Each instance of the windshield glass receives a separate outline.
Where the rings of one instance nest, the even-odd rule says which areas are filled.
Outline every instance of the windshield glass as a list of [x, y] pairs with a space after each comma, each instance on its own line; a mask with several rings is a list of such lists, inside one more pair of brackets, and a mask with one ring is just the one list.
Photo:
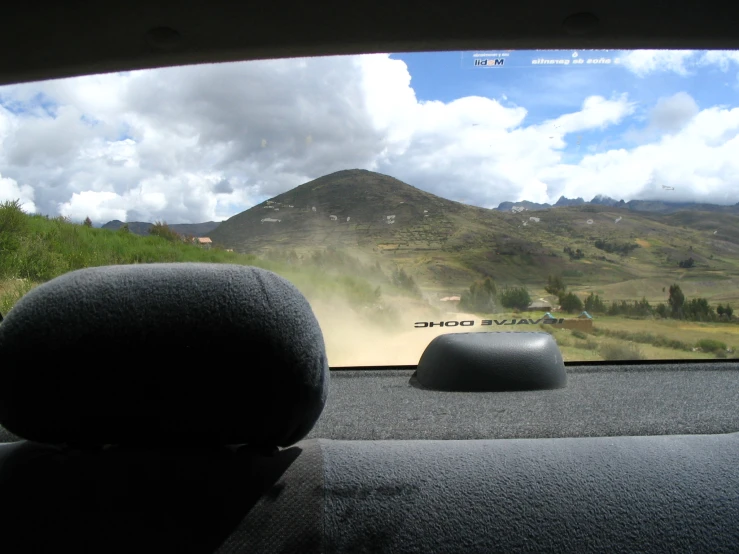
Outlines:
[[0, 87], [0, 313], [6, 315], [16, 301], [35, 286], [68, 271], [97, 265], [197, 261], [257, 265], [287, 277], [307, 296], [323, 328], [331, 366], [415, 365], [429, 341], [443, 332], [541, 331], [553, 334], [567, 361], [734, 357], [739, 338], [739, 224], [739, 53], [723, 51], [618, 51], [568, 50], [417, 53], [275, 60], [156, 69]]

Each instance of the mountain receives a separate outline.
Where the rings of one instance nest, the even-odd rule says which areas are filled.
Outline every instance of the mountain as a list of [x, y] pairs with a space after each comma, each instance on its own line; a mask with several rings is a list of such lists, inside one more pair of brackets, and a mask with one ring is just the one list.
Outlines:
[[513, 208], [517, 208], [516, 212], [517, 211], [523, 211], [519, 208], [523, 208], [528, 211], [533, 211], [547, 209], [553, 207], [548, 203], [541, 204], [528, 201], [522, 201], [520, 202], [504, 202], [500, 203], [496, 210], [503, 211], [514, 211]]
[[569, 199], [563, 196], [561, 196], [555, 204], [554, 207], [572, 206], [576, 206], [586, 204], [583, 198], [579, 197], [575, 199]]
[[595, 204], [614, 207], [615, 206], [624, 207], [626, 203], [622, 200], [616, 200], [608, 196], [601, 195], [597, 195], [592, 199], [590, 203]]
[[536, 211], [569, 206], [580, 206], [590, 204], [603, 206], [624, 208], [632, 211], [662, 213], [673, 213], [686, 210], [709, 212], [739, 213], [739, 203], [731, 206], [691, 202], [675, 202], [660, 200], [632, 200], [627, 202], [602, 195], [597, 195], [589, 202], [585, 202], [583, 198], [569, 199], [562, 195], [555, 204], [541, 203], [536, 203], [524, 200], [517, 202], [501, 202], [496, 210], [509, 212]]
[[389, 176], [363, 170], [343, 170], [316, 179], [255, 206], [223, 222], [210, 236], [217, 243], [244, 251], [254, 251], [280, 244], [299, 246], [353, 245], [383, 247], [393, 244], [415, 241], [434, 243], [446, 241], [453, 226], [452, 219], [462, 217], [475, 218], [492, 211], [447, 200], [423, 191]]
[[[202, 237], [207, 236], [220, 225], [220, 223], [211, 221], [202, 223], [192, 224], [167, 224], [171, 229], [182, 235], [189, 235], [197, 237]], [[154, 224], [146, 222], [127, 222], [130, 232], [139, 235], [148, 235], [149, 230]], [[119, 229], [126, 223], [118, 220], [113, 220], [103, 225], [101, 228], [115, 231]]]
[[[428, 291], [461, 291], [483, 276], [492, 276], [498, 284], [521, 283], [541, 288], [550, 274], [563, 274], [571, 285], [610, 291], [609, 298], [636, 298], [645, 292], [662, 299], [662, 289], [678, 278], [687, 286], [694, 281], [696, 290], [726, 291], [726, 280], [736, 278], [739, 291], [739, 270], [734, 261], [739, 253], [739, 211], [736, 206], [693, 205], [687, 210], [671, 204], [641, 201], [627, 203], [601, 197], [594, 203], [560, 198], [560, 206], [522, 212], [474, 207], [435, 196], [389, 176], [363, 170], [343, 170], [305, 183], [230, 218], [209, 234], [215, 244], [242, 252], [284, 259], [309, 259], [314, 252], [333, 247], [388, 270], [403, 266]], [[696, 266], [687, 272], [678, 263], [692, 257]], [[512, 207], [526, 207], [522, 201]]]

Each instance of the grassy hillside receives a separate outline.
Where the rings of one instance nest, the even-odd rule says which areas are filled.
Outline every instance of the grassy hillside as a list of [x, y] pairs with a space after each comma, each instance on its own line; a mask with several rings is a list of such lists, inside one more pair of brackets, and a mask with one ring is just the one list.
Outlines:
[[[210, 233], [216, 247], [209, 250], [177, 240], [177, 236], [147, 236], [75, 225], [64, 220], [23, 214], [15, 203], [0, 206], [0, 312], [5, 313], [32, 286], [74, 269], [99, 265], [165, 262], [209, 262], [253, 265], [275, 271], [292, 281], [308, 297], [324, 331], [332, 365], [414, 364], [432, 337], [449, 329], [415, 330], [413, 322], [473, 317], [437, 298], [462, 294], [475, 281], [490, 275], [500, 291], [508, 285], [524, 285], [533, 299], [557, 300], [545, 292], [548, 275], [559, 275], [569, 290], [582, 299], [593, 292], [607, 303], [645, 298], [653, 304], [667, 302], [669, 287], [677, 282], [687, 298], [705, 298], [714, 307], [719, 303], [739, 304], [739, 216], [731, 209], [710, 212], [686, 211], [659, 214], [597, 204], [570, 206], [518, 213], [472, 207], [435, 196], [385, 175], [359, 170], [337, 172], [305, 184], [232, 217]], [[696, 341], [716, 338], [726, 344], [720, 355], [733, 354], [736, 325], [727, 321], [702, 324], [597, 315], [598, 335], [582, 338], [568, 331], [553, 332], [567, 359], [618, 359], [622, 357], [705, 357], [720, 354], [703, 350]], [[690, 259], [690, 268], [679, 265]]]
[[341, 342], [341, 330], [352, 326], [374, 326], [389, 332], [400, 324], [398, 314], [409, 309], [422, 314], [435, 315], [435, 311], [411, 291], [395, 285], [389, 275], [379, 269], [366, 267], [358, 260], [348, 257], [327, 256], [301, 264], [261, 259], [251, 255], [235, 253], [216, 248], [208, 249], [178, 241], [172, 241], [156, 236], [139, 236], [132, 233], [91, 228], [71, 223], [63, 218], [24, 214], [16, 203], [0, 203], [0, 313], [6, 314], [21, 296], [39, 284], [69, 271], [93, 266], [168, 262], [196, 262], [241, 264], [265, 268], [284, 276], [297, 286], [310, 301], [326, 335], [330, 354]]
[[[561, 274], [569, 288], [582, 295], [595, 291], [610, 300], [633, 299], [646, 295], [651, 302], [665, 301], [662, 289], [679, 281], [690, 296], [700, 295], [714, 302], [739, 301], [739, 216], [733, 208], [724, 213], [693, 211], [659, 214], [593, 204], [517, 213], [471, 207], [432, 195], [388, 176], [362, 170], [336, 172], [305, 184], [230, 218], [210, 234], [214, 241], [239, 251], [270, 256], [293, 252], [299, 257], [308, 257], [316, 250], [332, 246], [372, 262], [402, 266], [428, 291], [453, 293], [465, 289], [472, 281], [489, 275], [499, 284], [526, 284], [536, 296], [541, 295], [548, 274]], [[694, 266], [688, 269], [678, 267], [680, 260], [694, 259]], [[573, 257], [564, 248], [582, 253]]]

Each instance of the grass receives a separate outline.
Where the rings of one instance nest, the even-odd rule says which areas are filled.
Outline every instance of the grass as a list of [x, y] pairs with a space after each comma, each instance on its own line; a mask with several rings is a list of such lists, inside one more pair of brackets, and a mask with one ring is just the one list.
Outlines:
[[604, 342], [599, 346], [599, 351], [604, 360], [609, 361], [642, 360], [646, 359], [642, 351], [639, 347], [632, 343], [614, 342]]
[[[170, 240], [157, 236], [141, 236], [125, 232], [91, 228], [71, 223], [63, 218], [51, 218], [23, 213], [16, 202], [0, 203], [0, 313], [6, 314], [23, 295], [37, 285], [74, 270], [95, 266], [159, 263], [225, 263], [260, 267], [277, 273], [288, 279], [311, 300], [340, 301], [372, 321], [388, 326], [397, 320], [397, 313], [383, 301], [382, 294], [377, 294], [377, 285], [359, 276], [325, 267], [294, 267], [281, 262], [261, 259], [251, 255], [235, 253], [216, 248], [206, 249], [177, 240]], [[403, 296], [403, 291], [388, 284], [381, 288], [390, 292], [389, 298]]]
[[[24, 214], [12, 203], [0, 204], [0, 313], [6, 314], [21, 297], [37, 285], [69, 271], [93, 266], [169, 262], [227, 263], [256, 266], [276, 272], [294, 283], [309, 299], [325, 332], [330, 359], [334, 364], [367, 365], [378, 356], [378, 363], [398, 363], [400, 353], [414, 364], [430, 339], [448, 329], [422, 332], [413, 328], [413, 321], [454, 319], [440, 308], [435, 311], [426, 301], [415, 297], [386, 280], [391, 267], [403, 267], [423, 285], [424, 292], [458, 293], [466, 289], [475, 275], [470, 266], [484, 257], [483, 247], [471, 238], [459, 239], [458, 244], [471, 241], [472, 250], [433, 252], [419, 256], [407, 250], [390, 261], [378, 256], [384, 271], [370, 272], [377, 259], [357, 247], [321, 266], [292, 263], [279, 258], [269, 259], [214, 248], [210, 250], [156, 236], [143, 236], [76, 225], [63, 219]], [[597, 335], [539, 325], [474, 327], [473, 331], [546, 331], [553, 336], [567, 361], [582, 360], [657, 359], [722, 357], [739, 343], [739, 325], [728, 323], [701, 323], [653, 319], [636, 319], [595, 315]], [[648, 238], [649, 246], [635, 250], [640, 259], [607, 273], [608, 264], [571, 262], [549, 257], [544, 262], [562, 265], [570, 289], [582, 296], [591, 288], [612, 301], [612, 292], [634, 301], [643, 292], [662, 300], [661, 288], [677, 278], [687, 296], [695, 296], [691, 291], [710, 291], [714, 298], [732, 296], [739, 288], [739, 277], [729, 276], [728, 263], [711, 274], [704, 270], [667, 277], [649, 261], [665, 239]], [[509, 278], [542, 282], [528, 287], [533, 297], [546, 296], [542, 288], [552, 267], [531, 265], [520, 256], [492, 256], [487, 262], [500, 289]], [[473, 319], [540, 319], [545, 312], [476, 314]], [[558, 244], [542, 226], [534, 232], [547, 249]], [[677, 242], [696, 238], [689, 231], [677, 231]], [[467, 222], [457, 217], [459, 225], [470, 232], [480, 221]], [[572, 246], [588, 248], [588, 238], [573, 239]], [[442, 284], [429, 277], [437, 274], [446, 281]], [[509, 216], [494, 216], [504, 221]], [[438, 262], [438, 270], [430, 270]]]

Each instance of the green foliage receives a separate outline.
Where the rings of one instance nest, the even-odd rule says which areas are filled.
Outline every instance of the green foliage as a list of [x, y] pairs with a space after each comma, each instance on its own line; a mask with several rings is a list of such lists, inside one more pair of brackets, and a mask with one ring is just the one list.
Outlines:
[[733, 315], [733, 309], [728, 303], [725, 307], [720, 304], [716, 307], [716, 312], [719, 317], [726, 317], [727, 319], [731, 319]]
[[695, 262], [693, 258], [689, 257], [687, 260], [683, 260], [678, 262], [679, 267], [684, 268], [691, 268], [694, 266]]
[[599, 350], [600, 354], [605, 360], [610, 361], [641, 360], [646, 359], [640, 348], [631, 342], [626, 344], [613, 342], [605, 342], [600, 345]]
[[669, 294], [668, 303], [670, 310], [670, 317], [677, 319], [684, 319], [684, 311], [685, 297], [678, 284], [672, 284], [669, 289]]
[[[274, 271], [288, 279], [304, 294], [312, 299], [341, 300], [369, 320], [392, 326], [397, 320], [397, 313], [383, 303], [382, 290], [362, 276], [327, 272], [320, 268], [310, 266], [297, 269], [280, 262], [259, 259], [253, 256], [213, 249], [206, 250], [173, 238], [171, 234], [140, 236], [120, 229], [116, 232], [68, 223], [67, 219], [23, 214], [18, 203], [0, 203], [0, 224], [6, 233], [0, 233], [6, 248], [0, 256], [0, 312], [6, 314], [19, 298], [39, 283], [77, 269], [106, 265], [189, 262], [226, 263], [257, 266]], [[12, 250], [8, 249], [8, 237], [13, 237]]]
[[568, 246], [564, 248], [564, 253], [568, 254], [571, 260], [575, 260], [584, 258], [585, 256], [584, 252], [579, 248], [578, 248], [574, 250], [570, 247]]
[[560, 299], [561, 308], [568, 313], [581, 312], [583, 309], [583, 305], [582, 301], [578, 296], [573, 293], [568, 293]]
[[713, 307], [709, 305], [707, 300], [704, 298], [695, 298], [685, 302], [683, 309], [685, 319], [696, 321], [706, 322], [715, 321], [717, 317]]
[[124, 223], [118, 230], [118, 232], [125, 234], [130, 233], [130, 229], [128, 223]]
[[561, 276], [556, 276], [548, 275], [548, 281], [547, 285], [544, 290], [549, 294], [557, 296], [559, 299], [566, 291], [566, 287]]
[[648, 344], [659, 347], [670, 348], [678, 350], [687, 351], [691, 351], [691, 346], [683, 342], [660, 335], [656, 335], [646, 332], [632, 332], [596, 327], [593, 332], [599, 336], [605, 336], [609, 337], [637, 343]]
[[508, 287], [500, 294], [500, 301], [503, 306], [507, 308], [522, 310], [526, 309], [531, 302], [531, 299], [528, 290], [522, 286], [520, 287]]
[[639, 245], [634, 243], [612, 243], [602, 239], [598, 239], [594, 242], [594, 246], [599, 249], [611, 253], [616, 253], [624, 256], [629, 254], [630, 252], [639, 247]]
[[601, 314], [606, 313], [607, 307], [598, 295], [591, 293], [586, 300], [584, 304], [584, 309], [592, 314]]
[[24, 280], [13, 279], [4, 282], [0, 282], [0, 314], [6, 316], [11, 309], [20, 298], [35, 287], [36, 285], [30, 281]]
[[22, 209], [19, 200], [0, 202], [0, 276], [2, 276], [3, 266], [7, 266], [10, 260], [20, 247], [22, 237], [27, 234], [28, 226], [28, 218]]
[[393, 272], [391, 278], [392, 284], [399, 288], [408, 292], [413, 296], [422, 297], [420, 289], [412, 276], [410, 276], [401, 268], [396, 268]]
[[647, 317], [653, 315], [654, 309], [646, 299], [646, 297], [639, 301], [629, 301], [623, 300], [619, 302], [615, 301], [608, 307], [607, 314], [613, 316], [622, 315], [636, 317]]
[[655, 308], [655, 314], [662, 318], [668, 318], [670, 314], [669, 313], [668, 307], [663, 303], [659, 303]]
[[496, 309], [496, 295], [497, 291], [494, 283], [489, 276], [485, 280], [473, 282], [468, 291], [463, 292], [460, 300], [459, 307], [462, 310], [477, 313], [493, 313]]
[[720, 341], [713, 339], [700, 339], [696, 344], [697, 347], [706, 352], [710, 352], [727, 351], [727, 345]]
[[162, 238], [171, 242], [181, 242], [182, 238], [179, 234], [174, 231], [164, 222], [156, 221], [149, 230], [149, 234], [155, 236]]
[[572, 336], [584, 340], [588, 338], [588, 335], [582, 331], [575, 329], [576, 330], [572, 330]]
[[90, 218], [88, 217], [87, 216], [83, 222], [83, 225], [86, 227], [92, 227], [92, 222]]

